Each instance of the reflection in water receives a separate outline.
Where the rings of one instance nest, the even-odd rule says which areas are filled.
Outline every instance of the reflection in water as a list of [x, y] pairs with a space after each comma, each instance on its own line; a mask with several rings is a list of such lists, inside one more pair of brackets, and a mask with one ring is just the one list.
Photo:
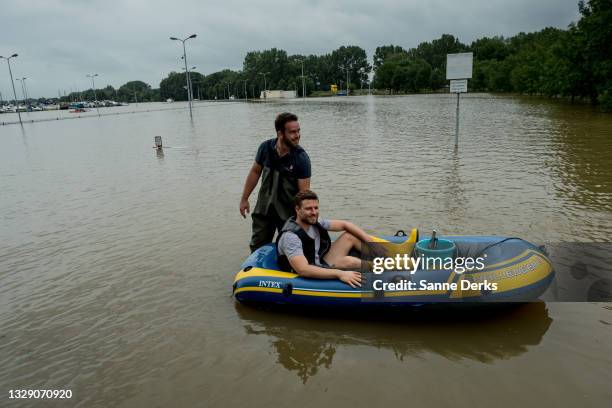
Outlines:
[[26, 131], [22, 123], [19, 127], [19, 132], [21, 136], [21, 139], [23, 144], [26, 161], [31, 164], [31, 159], [30, 161], [31, 155], [30, 148]]
[[271, 335], [278, 338], [272, 342], [278, 356], [278, 363], [290, 371], [295, 371], [298, 377], [302, 379], [303, 383], [307, 382], [308, 378], [315, 376], [320, 366], [329, 369], [336, 351], [335, 344], [327, 340], [325, 334], [321, 335], [304, 328], [302, 333], [299, 329], [289, 331], [288, 335], [289, 337], [281, 335], [277, 336], [274, 329], [270, 330], [266, 329], [259, 330], [254, 328], [250, 325], [245, 325], [245, 329], [248, 334], [258, 334]]
[[465, 217], [466, 213], [465, 209], [469, 206], [469, 203], [466, 194], [466, 187], [460, 176], [460, 154], [459, 149], [455, 147], [452, 154], [449, 173], [446, 176], [446, 182], [444, 185], [444, 203], [445, 209], [457, 224], [461, 219]]
[[160, 158], [160, 162], [163, 162], [164, 160], [164, 153], [163, 149], [155, 149], [156, 151], [156, 155], [159, 160]]
[[[243, 326], [248, 334], [268, 336], [278, 357], [278, 363], [286, 369], [295, 372], [305, 384], [309, 378], [316, 375], [320, 367], [330, 369], [337, 347], [361, 345], [369, 346], [374, 349], [390, 349], [399, 361], [422, 355], [426, 352], [432, 352], [451, 360], [470, 359], [489, 364], [496, 360], [512, 358], [526, 352], [528, 348], [539, 344], [552, 322], [544, 302], [537, 302], [485, 311], [468, 308], [460, 310], [430, 310], [404, 311], [400, 314], [385, 312], [384, 321], [361, 315], [357, 319], [344, 316], [330, 316], [326, 310], [326, 317], [307, 314], [274, 313], [238, 304], [236, 308], [239, 315], [247, 323]], [[311, 329], [316, 324], [317, 330]]]

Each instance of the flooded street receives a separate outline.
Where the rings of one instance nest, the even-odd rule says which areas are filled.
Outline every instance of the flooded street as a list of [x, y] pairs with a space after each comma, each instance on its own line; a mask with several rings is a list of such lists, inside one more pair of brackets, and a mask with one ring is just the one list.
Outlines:
[[[260, 142], [275, 136], [272, 125], [277, 112], [291, 111], [299, 115], [303, 145], [312, 161], [312, 189], [320, 195], [322, 217], [351, 220], [370, 232], [386, 235], [415, 227], [447, 234], [518, 236], [537, 243], [574, 242], [609, 242], [612, 231], [612, 115], [593, 112], [588, 106], [474, 93], [462, 98], [459, 149], [454, 151], [455, 99], [450, 95], [328, 98], [262, 103], [196, 103], [192, 122], [181, 104], [141, 104], [142, 113], [84, 118], [0, 126], [0, 384], [3, 404], [10, 389], [71, 389], [71, 401], [52, 400], [53, 406], [243, 406], [300, 406], [335, 401], [341, 406], [380, 406], [410, 402], [410, 406], [528, 406], [538, 399], [552, 406], [605, 406], [612, 396], [609, 384], [612, 367], [612, 303], [534, 303], [484, 316], [470, 316], [469, 312], [430, 316], [406, 316], [396, 321], [278, 313], [245, 307], [230, 297], [233, 277], [249, 253], [251, 222], [240, 217], [238, 207], [244, 181]], [[152, 148], [155, 135], [163, 136], [163, 154]], [[34, 119], [68, 113], [44, 112], [22, 115]], [[254, 209], [256, 190], [249, 201]]]

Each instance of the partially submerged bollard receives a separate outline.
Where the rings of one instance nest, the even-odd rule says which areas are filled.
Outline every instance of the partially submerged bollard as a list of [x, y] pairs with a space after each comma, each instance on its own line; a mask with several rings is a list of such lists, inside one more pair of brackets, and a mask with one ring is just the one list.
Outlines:
[[159, 150], [163, 149], [162, 148], [162, 140], [161, 136], [155, 136], [154, 140], [155, 144], [155, 147]]

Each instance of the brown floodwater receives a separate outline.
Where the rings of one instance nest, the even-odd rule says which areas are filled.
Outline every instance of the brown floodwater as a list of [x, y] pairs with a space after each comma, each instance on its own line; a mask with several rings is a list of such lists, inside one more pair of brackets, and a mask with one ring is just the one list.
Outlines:
[[[327, 405], [360, 407], [392, 405], [431, 406], [606, 406], [612, 397], [612, 303], [537, 302], [485, 314], [468, 311], [405, 314], [394, 319], [332, 314], [297, 314], [257, 309], [236, 303], [230, 296], [233, 277], [249, 252], [250, 222], [239, 217], [238, 204], [245, 177], [260, 142], [273, 136], [273, 118], [286, 109], [299, 115], [303, 145], [310, 155], [313, 170], [312, 187], [320, 196], [322, 217], [348, 219], [374, 233], [390, 235], [398, 229], [436, 229], [443, 234], [492, 234], [522, 237], [536, 243], [589, 242], [609, 243], [612, 232], [612, 116], [581, 106], [535, 99], [473, 94], [462, 97], [459, 150], [453, 149], [455, 100], [451, 95], [329, 98], [262, 103], [196, 103], [193, 122], [185, 109], [166, 110], [168, 103], [107, 109], [152, 111], [139, 113], [85, 118], [0, 126], [0, 405], [50, 405], [51, 401], [9, 401], [9, 389], [71, 389], [72, 399], [53, 402], [58, 406], [286, 406]], [[29, 120], [70, 114], [63, 111], [23, 114]], [[161, 154], [152, 148], [155, 135], [161, 135], [166, 147]]]

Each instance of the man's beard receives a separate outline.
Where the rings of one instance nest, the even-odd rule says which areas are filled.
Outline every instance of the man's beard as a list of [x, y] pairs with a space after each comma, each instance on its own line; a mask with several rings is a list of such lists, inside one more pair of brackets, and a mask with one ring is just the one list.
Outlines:
[[286, 148], [291, 149], [295, 148], [297, 144], [293, 144], [287, 136], [283, 135], [281, 139], [281, 141], [284, 145]]
[[313, 219], [315, 220], [312, 223], [309, 218], [307, 218], [303, 219], [303, 222], [309, 225], [316, 225], [317, 221], [318, 221], [318, 217]]

